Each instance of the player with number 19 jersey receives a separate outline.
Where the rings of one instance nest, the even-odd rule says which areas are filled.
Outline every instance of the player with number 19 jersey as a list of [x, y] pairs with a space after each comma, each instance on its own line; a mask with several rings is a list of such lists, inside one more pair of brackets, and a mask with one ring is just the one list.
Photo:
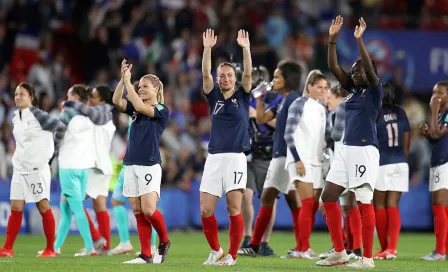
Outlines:
[[381, 191], [388, 191], [407, 192], [409, 185], [409, 169], [406, 156], [404, 150], [404, 143], [403, 136], [406, 132], [410, 132], [410, 127], [407, 115], [403, 109], [399, 108], [399, 115], [392, 110], [384, 107], [380, 117], [380, 121], [378, 125], [377, 131], [380, 155], [380, 166], [377, 181], [375, 185], [375, 189]]

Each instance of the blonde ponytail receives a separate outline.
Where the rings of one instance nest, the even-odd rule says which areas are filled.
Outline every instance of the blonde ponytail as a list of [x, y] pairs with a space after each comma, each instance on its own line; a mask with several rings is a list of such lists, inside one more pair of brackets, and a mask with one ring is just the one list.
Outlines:
[[316, 75], [320, 75], [323, 76], [323, 73], [318, 69], [313, 69], [315, 70], [311, 70], [308, 75], [305, 82], [304, 89], [302, 95], [304, 96], [308, 95], [308, 85], [310, 84], [314, 84]]

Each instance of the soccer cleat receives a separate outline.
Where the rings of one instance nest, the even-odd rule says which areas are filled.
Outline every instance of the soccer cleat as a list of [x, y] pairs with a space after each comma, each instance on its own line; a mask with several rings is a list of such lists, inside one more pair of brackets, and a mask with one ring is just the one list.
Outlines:
[[305, 259], [318, 259], [318, 257], [316, 253], [310, 248], [305, 251], [301, 253], [300, 258]]
[[442, 255], [438, 253], [435, 251], [431, 252], [433, 253], [428, 254], [428, 255], [421, 258], [422, 259], [428, 261], [434, 261], [445, 260], [445, 255]]
[[156, 264], [162, 263], [164, 262], [166, 258], [168, 253], [168, 249], [170, 248], [170, 242], [169, 239], [167, 243], [160, 242], [159, 244], [157, 253], [155, 254], [153, 263], [158, 263]]
[[133, 250], [132, 244], [131, 245], [130, 241], [129, 241], [125, 243], [121, 243], [116, 247], [110, 251], [110, 255], [115, 255], [126, 254], [132, 252]]
[[238, 250], [237, 254], [243, 256], [256, 256], [258, 254], [260, 246], [255, 246], [248, 244], [250, 245], [240, 247]]
[[346, 264], [349, 260], [349, 256], [347, 254], [345, 250], [344, 250], [340, 252], [336, 252], [336, 251], [331, 254], [326, 258], [315, 263], [319, 266], [337, 266]]
[[239, 248], [245, 247], [249, 245], [250, 245], [251, 237], [252, 236], [245, 236], [244, 235], [243, 240], [241, 244], [241, 247]]
[[47, 249], [44, 250], [39, 254], [35, 257], [43, 258], [47, 258], [56, 257], [58, 255], [60, 255], [55, 252], [56, 251], [51, 251]]
[[260, 256], [274, 256], [276, 255], [272, 248], [270, 247], [269, 246], [267, 242], [262, 242], [259, 249], [258, 254]]
[[236, 260], [233, 259], [232, 255], [228, 254], [226, 254], [228, 255], [216, 264], [216, 265], [223, 266], [237, 265], [236, 264]]
[[297, 259], [301, 258], [302, 252], [300, 251], [292, 250], [288, 250], [287, 254], [280, 257], [280, 258], [284, 259], [291, 258]]
[[[56, 255], [57, 256], [61, 255], [61, 249], [55, 249], [54, 251]], [[37, 255], [41, 255], [45, 250], [41, 250], [37, 252]]]
[[346, 265], [347, 268], [360, 269], [371, 269], [375, 267], [374, 263], [373, 258], [371, 258], [361, 257], [359, 260], [353, 263]]
[[148, 264], [153, 263], [152, 257], [149, 257], [142, 254], [139, 254], [137, 257], [129, 261], [123, 262], [123, 264]]
[[376, 260], [395, 260], [397, 256], [397, 251], [395, 250], [387, 249], [381, 252], [376, 253], [373, 258]]
[[217, 251], [211, 250], [211, 251], [208, 258], [203, 264], [204, 265], [216, 265], [219, 260], [223, 258], [224, 254], [223, 249], [221, 248]]
[[320, 259], [324, 259], [326, 258], [334, 252], [334, 247], [332, 248], [326, 252], [323, 253], [318, 256]]
[[93, 246], [95, 250], [99, 252], [107, 243], [106, 239], [102, 237], [99, 238], [99, 239], [93, 242]]
[[10, 249], [0, 248], [0, 257], [14, 257], [14, 253], [12, 249]]
[[97, 256], [98, 254], [98, 252], [93, 248], [89, 251], [84, 248], [79, 251], [79, 252], [74, 254], [75, 257], [93, 256]]

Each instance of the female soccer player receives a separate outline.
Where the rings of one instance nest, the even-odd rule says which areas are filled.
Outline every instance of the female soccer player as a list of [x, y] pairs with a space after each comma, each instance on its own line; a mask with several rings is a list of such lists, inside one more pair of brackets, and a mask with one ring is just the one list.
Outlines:
[[300, 65], [295, 62], [289, 61], [281, 61], [274, 72], [273, 89], [282, 95], [282, 101], [272, 108], [264, 109], [263, 101], [264, 97], [260, 96], [257, 100], [257, 124], [265, 124], [276, 118], [276, 126], [274, 138], [272, 159], [269, 166], [261, 197], [261, 206], [255, 223], [253, 236], [249, 245], [244, 248], [246, 255], [254, 255], [258, 253], [261, 240], [271, 219], [276, 198], [280, 192], [285, 193], [285, 198], [291, 211], [296, 244], [295, 249], [288, 252], [285, 258], [299, 258], [301, 247], [299, 236], [299, 226], [298, 221], [300, 210], [300, 201], [296, 189], [290, 180], [288, 172], [285, 168], [285, 164], [287, 152], [287, 147], [284, 136], [287, 118], [288, 110], [293, 101], [301, 95], [297, 92], [300, 86], [302, 71]]
[[380, 154], [380, 165], [378, 177], [375, 187], [374, 194], [374, 201], [376, 221], [376, 226], [378, 237], [381, 247], [381, 251], [374, 255], [374, 259], [396, 259], [397, 253], [397, 246], [401, 223], [398, 205], [402, 192], [407, 192], [409, 185], [409, 170], [407, 159], [409, 153], [410, 141], [410, 125], [406, 114], [404, 110], [394, 103], [394, 90], [389, 84], [383, 84], [384, 94], [381, 113], [377, 131]]
[[379, 168], [379, 155], [376, 125], [383, 97], [383, 91], [381, 83], [377, 76], [375, 64], [370, 58], [364, 44], [362, 37], [366, 29], [366, 22], [361, 17], [354, 33], [360, 52], [361, 59], [359, 59], [352, 65], [351, 79], [338, 64], [336, 50], [336, 40], [343, 23], [343, 18], [339, 16], [333, 21], [329, 31], [329, 48], [328, 63], [330, 69], [343, 88], [351, 91], [346, 101], [345, 119], [344, 144], [336, 154], [326, 182], [322, 197], [325, 209], [326, 218], [335, 250], [332, 254], [325, 259], [317, 262], [317, 265], [330, 266], [345, 264], [349, 261], [349, 257], [345, 251], [341, 227], [342, 215], [337, 201], [342, 192], [347, 189], [354, 191], [362, 217], [362, 229], [363, 257], [354, 263], [347, 266], [351, 268], [373, 268], [374, 264], [372, 256], [375, 222], [375, 215], [372, 202], [373, 198], [373, 192]]
[[54, 152], [54, 146], [53, 133], [56, 129], [65, 127], [65, 125], [45, 112], [38, 109], [38, 103], [35, 93], [34, 87], [29, 83], [23, 82], [18, 85], [15, 92], [15, 103], [17, 108], [12, 119], [14, 128], [13, 133], [16, 143], [16, 149], [14, 153], [12, 161], [13, 165], [13, 174], [11, 182], [11, 190], [10, 194], [11, 204], [11, 213], [8, 222], [6, 233], [6, 237], [3, 248], [0, 249], [0, 257], [14, 257], [13, 246], [21, 226], [22, 222], [22, 214], [25, 203], [36, 203], [37, 208], [42, 216], [42, 221], [47, 242], [46, 249], [37, 257], [52, 257], [56, 256], [53, 245], [55, 234], [55, 221], [49, 204], [50, 196], [50, 192], [51, 176], [49, 164]]
[[433, 95], [430, 102], [431, 114], [431, 121], [429, 127], [425, 124], [421, 125], [421, 133], [430, 141], [432, 148], [429, 189], [432, 193], [432, 208], [434, 216], [434, 230], [436, 238], [436, 247], [433, 252], [421, 259], [432, 261], [437, 260], [444, 260], [448, 254], [448, 163], [448, 81], [440, 81], [435, 86], [433, 90]]
[[[88, 179], [89, 169], [94, 167], [95, 163], [94, 145], [92, 140], [94, 124], [89, 119], [73, 108], [64, 108], [61, 113], [59, 120], [68, 127], [58, 130], [59, 137], [55, 137], [55, 141], [61, 142], [60, 149], [55, 151], [56, 156], [58, 153], [59, 169], [59, 175], [61, 187], [61, 199], [60, 203], [61, 219], [58, 225], [57, 235], [54, 247], [57, 252], [60, 253], [61, 248], [68, 234], [72, 216], [72, 212], [75, 217], [76, 224], [83, 239], [85, 247], [74, 256], [85, 256], [98, 255], [93, 245], [92, 237], [89, 228], [89, 224], [83, 206], [83, 202], [85, 198]], [[74, 101], [83, 103], [87, 103], [92, 89], [84, 85], [78, 84], [73, 86], [68, 90], [67, 95], [69, 101]]]
[[[159, 236], [158, 254], [154, 257], [154, 263], [162, 263], [166, 259], [170, 243], [163, 215], [157, 209], [156, 204], [160, 197], [160, 190], [162, 170], [159, 148], [160, 138], [168, 122], [169, 110], [163, 103], [163, 85], [157, 76], [149, 74], [142, 77], [139, 82], [138, 94], [131, 83], [131, 74], [132, 64], [128, 65], [127, 61], [123, 60], [121, 68], [122, 78], [116, 88], [113, 98], [113, 102], [119, 110], [132, 117], [132, 123], [125, 157], [123, 162], [125, 168], [123, 194], [128, 198], [136, 218], [141, 247], [141, 253], [134, 259], [124, 263], [129, 264], [141, 264], [153, 262], [150, 243], [153, 225]], [[125, 85], [128, 92], [127, 99], [122, 98]]]
[[[239, 245], [242, 239], [243, 231], [243, 219], [241, 213], [241, 204], [247, 181], [247, 163], [245, 154], [250, 152], [250, 144], [248, 132], [250, 94], [252, 83], [252, 65], [248, 33], [243, 30], [238, 31], [237, 41], [243, 50], [243, 63], [244, 69], [240, 88], [235, 88], [236, 78], [235, 67], [230, 63], [225, 62], [220, 64], [217, 69], [217, 84], [215, 85], [211, 72], [211, 50], [217, 40], [213, 30], [207, 29], [203, 34], [203, 42], [204, 48], [202, 64], [203, 80], [203, 90], [209, 105], [212, 123], [210, 138], [208, 149], [209, 154], [206, 160], [200, 188], [200, 196], [202, 223], [204, 233], [211, 249], [208, 259], [203, 264], [208, 265], [214, 264], [223, 265], [235, 265]], [[214, 213], [217, 202], [224, 192], [226, 194], [227, 206], [230, 219], [229, 235], [230, 243], [228, 254], [224, 259], [218, 262], [223, 256], [224, 252], [218, 241], [218, 225]]]
[[82, 103], [67, 100], [64, 104], [65, 107], [72, 107], [91, 120], [94, 124], [93, 138], [95, 157], [95, 167], [90, 170], [89, 177], [89, 181], [86, 189], [87, 197], [91, 197], [93, 201], [93, 207], [97, 217], [99, 232], [96, 229], [86, 209], [85, 211], [89, 224], [95, 248], [99, 254], [108, 254], [110, 247], [110, 220], [106, 204], [107, 199], [109, 192], [109, 183], [113, 171], [109, 153], [111, 148], [112, 139], [116, 129], [112, 121], [112, 91], [109, 86], [101, 85], [94, 88], [89, 99], [89, 106]]
[[285, 167], [288, 170], [290, 182], [295, 184], [300, 196], [302, 204], [299, 216], [300, 233], [301, 251], [300, 257], [306, 259], [313, 259], [318, 258], [316, 254], [311, 248], [309, 239], [311, 235], [315, 213], [317, 210], [321, 192], [324, 185], [322, 175], [323, 147], [326, 130], [330, 131], [331, 127], [327, 122], [327, 118], [325, 106], [320, 102], [326, 94], [327, 80], [317, 69], [310, 72], [307, 82], [306, 81], [304, 96], [300, 97], [293, 102], [289, 108], [286, 127], [284, 136], [288, 149]]

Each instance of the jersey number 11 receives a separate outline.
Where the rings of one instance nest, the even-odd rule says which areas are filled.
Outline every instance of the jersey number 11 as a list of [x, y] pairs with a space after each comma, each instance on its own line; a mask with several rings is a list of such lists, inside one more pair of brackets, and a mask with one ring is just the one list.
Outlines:
[[388, 135], [388, 146], [391, 147], [395, 147], [399, 145], [399, 140], [398, 124], [396, 123], [389, 123], [391, 124], [387, 124], [386, 127]]

